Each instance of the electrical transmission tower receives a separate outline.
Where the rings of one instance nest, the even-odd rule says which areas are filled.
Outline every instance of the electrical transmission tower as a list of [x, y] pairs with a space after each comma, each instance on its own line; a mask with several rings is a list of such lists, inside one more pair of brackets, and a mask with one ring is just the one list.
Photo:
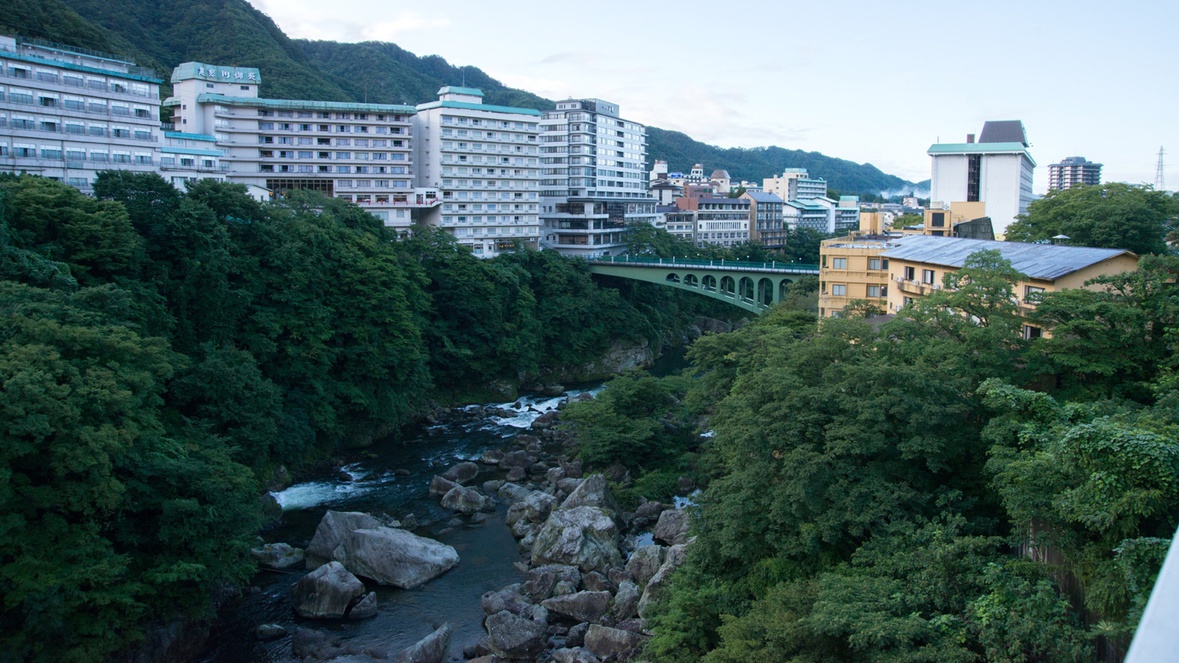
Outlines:
[[1160, 146], [1154, 187], [1156, 191], [1165, 191], [1164, 163], [1164, 150], [1162, 146]]

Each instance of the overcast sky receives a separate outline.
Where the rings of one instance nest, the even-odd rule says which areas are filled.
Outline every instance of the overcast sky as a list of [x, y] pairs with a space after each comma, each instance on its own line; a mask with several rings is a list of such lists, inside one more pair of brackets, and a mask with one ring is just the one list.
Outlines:
[[[462, 0], [429, 3], [367, 0], [250, 0], [293, 38], [393, 42], [418, 55], [438, 54], [454, 65], [473, 65], [508, 85], [553, 99], [595, 97], [619, 103], [624, 118], [686, 133], [698, 140], [725, 147], [779, 145], [873, 164], [884, 171], [916, 182], [930, 177], [929, 145], [936, 142], [964, 142], [966, 133], [979, 133], [985, 120], [1022, 119], [1036, 160], [1035, 191], [1047, 189], [1047, 165], [1076, 154], [1104, 164], [1103, 180], [1154, 183], [1159, 146], [1169, 149], [1168, 161], [1179, 167], [1179, 41], [1179, 2], [999, 0], [973, 4], [945, 0], [766, 2], [617, 2], [497, 2]], [[1166, 188], [1179, 190], [1179, 168], [1170, 167]]]

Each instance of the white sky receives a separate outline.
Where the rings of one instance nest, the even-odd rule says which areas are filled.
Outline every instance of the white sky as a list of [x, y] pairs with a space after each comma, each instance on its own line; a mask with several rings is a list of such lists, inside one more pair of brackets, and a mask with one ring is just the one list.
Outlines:
[[[1179, 89], [1177, 85], [1179, 1], [1005, 0], [965, 3], [954, 0], [847, 1], [645, 2], [498, 2], [459, 0], [411, 3], [385, 0], [250, 0], [293, 38], [392, 42], [417, 55], [438, 54], [454, 65], [474, 65], [505, 84], [553, 99], [595, 97], [619, 103], [624, 118], [685, 133], [698, 140], [723, 147], [779, 145], [872, 164], [884, 171], [916, 182], [931, 176], [927, 147], [933, 142], [964, 142], [966, 133], [979, 133], [985, 120], [1023, 119], [1036, 163], [1035, 191], [1047, 188], [1047, 165], [1076, 154], [1104, 164], [1103, 180], [1154, 183], [1159, 146], [1166, 146], [1170, 163], [1179, 164]], [[1179, 168], [1168, 167], [1168, 189], [1179, 189]]]

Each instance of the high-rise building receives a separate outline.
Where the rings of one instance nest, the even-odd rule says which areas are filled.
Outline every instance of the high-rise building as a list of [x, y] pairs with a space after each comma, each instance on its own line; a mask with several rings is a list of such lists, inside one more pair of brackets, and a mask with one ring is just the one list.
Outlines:
[[657, 202], [646, 192], [646, 131], [643, 125], [621, 118], [616, 104], [594, 99], [557, 101], [556, 109], [545, 114], [541, 122], [541, 196], [542, 246], [569, 255], [592, 257], [616, 255], [624, 252], [628, 225], [637, 222], [655, 223]]
[[1059, 163], [1049, 165], [1049, 190], [1060, 190], [1082, 185], [1096, 185], [1101, 183], [1101, 174], [1102, 164], [1090, 162], [1083, 157], [1075, 156], [1065, 158]]
[[172, 109], [176, 132], [214, 138], [213, 145], [226, 152], [221, 162], [228, 165], [228, 178], [234, 182], [264, 188], [277, 197], [290, 190], [309, 189], [354, 203], [381, 219], [386, 225], [406, 229], [414, 222], [414, 212], [440, 205], [435, 189], [414, 187], [413, 144], [413, 117], [417, 110], [413, 106], [259, 98], [260, 75], [257, 69], [187, 62], [178, 66], [172, 74], [173, 96], [163, 102]]
[[470, 247], [476, 256], [492, 257], [517, 247], [537, 249], [539, 240], [539, 123], [542, 113], [538, 110], [482, 104], [483, 92], [475, 88], [444, 87], [439, 90], [439, 101], [418, 105], [414, 122], [416, 143], [415, 150], [419, 186], [436, 188], [440, 193], [443, 205], [423, 212], [423, 222], [441, 227], [456, 237], [459, 244]]
[[1032, 187], [1033, 170], [1036, 164], [1028, 151], [1028, 141], [1021, 121], [987, 121], [977, 143], [972, 133], [963, 144], [932, 144], [928, 151], [932, 161], [931, 200], [941, 204], [950, 204], [956, 202], [984, 202], [986, 207], [986, 215], [991, 218], [996, 235], [1002, 235], [1018, 214], [1025, 214], [1033, 196]]
[[747, 191], [740, 197], [750, 201], [750, 240], [768, 247], [779, 248], [784, 247], [786, 242], [786, 228], [784, 224], [783, 210], [784, 202], [780, 197], [772, 193]]
[[112, 55], [37, 40], [0, 36], [0, 172], [31, 173], [61, 181], [90, 193], [97, 171], [113, 169], [155, 173], [164, 136], [160, 121], [159, 85], [163, 82], [150, 71]]

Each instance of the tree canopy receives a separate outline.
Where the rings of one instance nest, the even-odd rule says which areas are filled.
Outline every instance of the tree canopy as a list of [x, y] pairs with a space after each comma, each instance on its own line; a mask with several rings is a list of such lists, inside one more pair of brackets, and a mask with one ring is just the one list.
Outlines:
[[1122, 183], [1106, 183], [1100, 185], [1082, 186], [1048, 192], [1046, 196], [1031, 203], [1028, 212], [1007, 228], [1006, 240], [1023, 242], [1049, 241], [1060, 235], [1068, 236], [1066, 243], [1081, 246], [1127, 249], [1140, 255], [1167, 253], [1165, 238], [1175, 227], [1179, 210], [1179, 200], [1170, 194], [1142, 186], [1135, 186]]

